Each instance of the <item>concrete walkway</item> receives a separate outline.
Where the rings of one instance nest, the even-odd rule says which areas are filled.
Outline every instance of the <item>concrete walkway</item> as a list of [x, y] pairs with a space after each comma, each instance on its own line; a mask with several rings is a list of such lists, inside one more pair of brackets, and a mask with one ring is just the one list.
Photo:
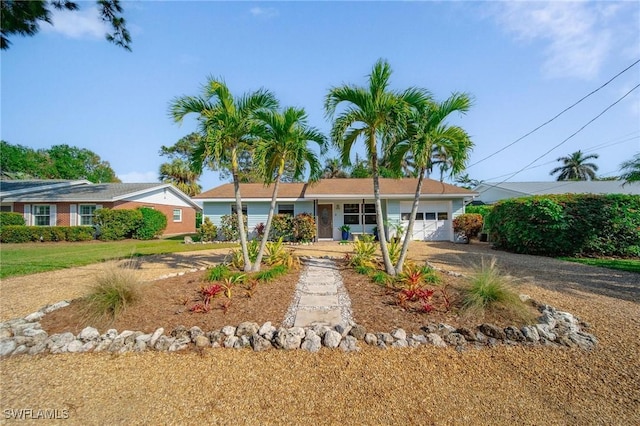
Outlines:
[[315, 325], [321, 325], [334, 326], [341, 323], [346, 324], [352, 322], [351, 302], [342, 282], [342, 278], [334, 261], [330, 259], [318, 258], [303, 259], [303, 269], [295, 291], [293, 300], [286, 315], [284, 323], [288, 326], [303, 327]]

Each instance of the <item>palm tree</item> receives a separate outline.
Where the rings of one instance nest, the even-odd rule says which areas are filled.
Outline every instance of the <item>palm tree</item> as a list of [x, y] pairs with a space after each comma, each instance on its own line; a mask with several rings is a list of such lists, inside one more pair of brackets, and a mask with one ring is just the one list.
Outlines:
[[165, 163], [161, 164], [159, 172], [159, 180], [165, 183], [171, 183], [187, 195], [192, 196], [199, 194], [203, 188], [197, 183], [200, 174], [193, 172], [187, 162], [179, 158], [174, 158], [171, 163]]
[[592, 154], [584, 156], [580, 150], [566, 157], [559, 157], [556, 161], [562, 162], [564, 165], [553, 169], [550, 173], [550, 176], [560, 172], [557, 178], [557, 181], [562, 181], [575, 180], [579, 181], [594, 180], [596, 177], [596, 171], [598, 170], [598, 166], [594, 163], [588, 163], [587, 160], [592, 159], [596, 159], [600, 156], [597, 154]]
[[411, 116], [405, 137], [394, 146], [391, 157], [391, 163], [397, 167], [401, 166], [403, 158], [411, 154], [417, 169], [417, 183], [411, 212], [400, 256], [395, 268], [398, 274], [402, 272], [408, 249], [409, 242], [411, 238], [423, 182], [426, 171], [433, 165], [433, 153], [438, 152], [441, 160], [447, 164], [453, 174], [460, 174], [464, 169], [473, 145], [469, 135], [461, 128], [457, 126], [450, 126], [445, 123], [446, 118], [455, 112], [464, 114], [469, 110], [472, 104], [471, 97], [464, 93], [455, 93], [442, 103], [430, 102], [414, 110]]
[[348, 173], [342, 169], [342, 165], [339, 159], [335, 158], [330, 158], [325, 161], [325, 165], [322, 176], [323, 179], [344, 178], [348, 178]]
[[623, 174], [619, 177], [625, 181], [623, 185], [633, 182], [640, 182], [640, 152], [637, 152], [632, 159], [624, 162], [620, 166], [620, 170]]
[[245, 271], [250, 271], [251, 265], [248, 252], [246, 231], [243, 221], [238, 162], [239, 156], [250, 148], [251, 144], [259, 130], [255, 117], [257, 112], [276, 109], [278, 103], [274, 95], [270, 92], [263, 89], [237, 97], [233, 96], [223, 80], [209, 77], [201, 96], [184, 96], [176, 98], [171, 102], [170, 112], [174, 120], [180, 124], [187, 114], [197, 114], [200, 130], [204, 137], [197, 144], [192, 157], [192, 169], [200, 173], [204, 165], [219, 168], [227, 168], [231, 173], [234, 186], [238, 227]]
[[315, 128], [307, 126], [307, 115], [303, 109], [288, 107], [282, 113], [275, 111], [263, 111], [256, 113], [256, 118], [262, 122], [263, 127], [254, 152], [254, 163], [259, 169], [264, 179], [265, 184], [274, 183], [273, 192], [266, 224], [257, 257], [253, 266], [253, 271], [259, 271], [263, 255], [270, 232], [273, 217], [275, 210], [279, 186], [286, 167], [296, 181], [304, 176], [308, 165], [310, 170], [309, 181], [315, 181], [320, 178], [322, 171], [321, 165], [316, 154], [309, 147], [308, 142], [317, 142], [322, 155], [326, 150], [326, 138], [320, 131]]
[[[328, 118], [333, 118], [339, 105], [344, 106], [333, 122], [331, 133], [332, 142], [341, 151], [343, 164], [349, 164], [351, 149], [358, 138], [363, 140], [371, 169], [373, 182], [376, 213], [376, 222], [379, 230], [384, 228], [380, 196], [378, 152], [385, 152], [384, 142], [397, 139], [395, 135], [403, 132], [410, 109], [428, 100], [428, 95], [424, 90], [413, 88], [400, 92], [389, 90], [389, 80], [392, 72], [389, 63], [381, 59], [376, 62], [368, 79], [368, 87], [345, 85], [331, 88], [325, 99], [325, 110]], [[379, 239], [386, 272], [391, 275], [395, 275], [395, 270], [390, 259], [386, 239], [385, 232], [379, 232]]]

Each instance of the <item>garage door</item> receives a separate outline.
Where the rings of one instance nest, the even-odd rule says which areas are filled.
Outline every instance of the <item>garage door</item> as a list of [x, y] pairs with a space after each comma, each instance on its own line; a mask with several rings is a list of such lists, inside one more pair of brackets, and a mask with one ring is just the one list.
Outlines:
[[[428, 204], [420, 205], [416, 214], [412, 237], [413, 240], [431, 241], [451, 241], [451, 217], [449, 203], [430, 203]], [[406, 230], [410, 216], [412, 203], [401, 203], [401, 219]]]

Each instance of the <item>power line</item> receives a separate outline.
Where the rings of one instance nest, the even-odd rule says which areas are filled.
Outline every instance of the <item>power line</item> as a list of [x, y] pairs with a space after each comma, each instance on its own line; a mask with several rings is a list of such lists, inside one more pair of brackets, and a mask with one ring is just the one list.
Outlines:
[[600, 117], [607, 112], [607, 111], [620, 102], [635, 90], [639, 88], [640, 84], [635, 86], [621, 97], [607, 107], [597, 115], [585, 124], [572, 134], [556, 145], [547, 151], [519, 170], [509, 175], [509, 177], [495, 185], [500, 185], [523, 171], [527, 169], [533, 164], [557, 148], [562, 145], [575, 136]]
[[605, 87], [621, 75], [640, 62], [640, 58], [610, 79], [599, 87], [586, 95], [550, 119], [545, 122], [514, 141], [495, 152], [473, 163], [466, 168], [468, 169], [494, 156], [508, 148], [552, 122], [563, 114], [579, 104], [586, 99]]

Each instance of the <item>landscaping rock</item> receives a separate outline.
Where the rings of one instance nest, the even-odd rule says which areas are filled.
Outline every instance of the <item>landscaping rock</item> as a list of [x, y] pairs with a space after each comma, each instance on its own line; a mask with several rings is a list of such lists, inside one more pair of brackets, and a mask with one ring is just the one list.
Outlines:
[[189, 329], [189, 336], [191, 341], [195, 343], [195, 339], [199, 336], [205, 335], [204, 334], [203, 330], [199, 327], [198, 326], [194, 326]]
[[12, 339], [2, 339], [4, 340], [0, 340], [0, 356], [7, 356], [12, 354], [16, 348], [17, 347], [16, 342]]
[[407, 335], [404, 329], [400, 328], [399, 328], [392, 331], [391, 334], [392, 337], [397, 340], [406, 340], [407, 336]]
[[164, 328], [160, 327], [161, 328], [156, 329], [154, 333], [152, 335], [149, 341], [149, 346], [154, 347], [158, 339], [162, 336], [164, 332]]
[[354, 337], [358, 340], [363, 340], [366, 334], [366, 330], [365, 327], [361, 326], [362, 325], [355, 324], [351, 329], [348, 334]]
[[357, 345], [357, 339], [352, 336], [348, 335], [343, 338], [339, 344], [339, 348], [345, 352], [350, 352], [359, 351], [360, 349]]
[[443, 340], [450, 345], [455, 346], [464, 346], [467, 342], [465, 338], [462, 334], [453, 332], [454, 333], [450, 333], [443, 337]]
[[258, 332], [260, 328], [258, 324], [253, 322], [244, 322], [240, 324], [239, 324], [237, 328], [236, 327], [235, 335], [239, 337], [242, 336], [251, 336], [254, 334], [258, 333]]
[[517, 327], [513, 326], [509, 326], [504, 329], [504, 330], [506, 338], [513, 341], [518, 342], [522, 342], [526, 340], [525, 336], [523, 334]]
[[319, 351], [322, 346], [322, 341], [321, 337], [316, 334], [313, 330], [308, 330], [305, 337], [304, 341], [302, 342], [301, 349], [314, 353]]
[[437, 347], [446, 347], [447, 345], [439, 335], [435, 333], [430, 333], [425, 336], [429, 344], [431, 344]]
[[369, 345], [377, 345], [378, 341], [378, 340], [375, 334], [371, 333], [366, 333], [364, 339], [365, 343], [366, 343]]
[[230, 326], [226, 326], [221, 329], [222, 334], [223, 334], [226, 336], [231, 336], [235, 335], [236, 329], [236, 327]]
[[525, 326], [521, 328], [521, 331], [526, 341], [535, 343], [539, 341], [540, 339], [537, 329], [535, 326]]
[[270, 341], [265, 338], [259, 334], [255, 333], [249, 338], [250, 344], [254, 351], [263, 351], [271, 349], [273, 347]]
[[341, 342], [342, 338], [341, 334], [334, 330], [328, 330], [324, 335], [323, 339], [323, 343], [325, 347], [332, 348], [337, 348]]
[[201, 349], [206, 348], [211, 346], [211, 343], [208, 337], [203, 334], [199, 335], [197, 335], [194, 340], [194, 345], [195, 343], [196, 348]]
[[95, 328], [91, 327], [85, 327], [78, 335], [78, 339], [82, 341], [82, 342], [86, 342], [95, 340], [99, 339], [100, 335], [99, 331]]
[[463, 336], [466, 340], [470, 342], [474, 342], [477, 341], [477, 337], [476, 332], [464, 327], [456, 329], [456, 333], [457, 333]]
[[484, 334], [489, 337], [500, 340], [505, 340], [506, 336], [503, 330], [495, 325], [485, 323], [479, 326], [479, 330]]

